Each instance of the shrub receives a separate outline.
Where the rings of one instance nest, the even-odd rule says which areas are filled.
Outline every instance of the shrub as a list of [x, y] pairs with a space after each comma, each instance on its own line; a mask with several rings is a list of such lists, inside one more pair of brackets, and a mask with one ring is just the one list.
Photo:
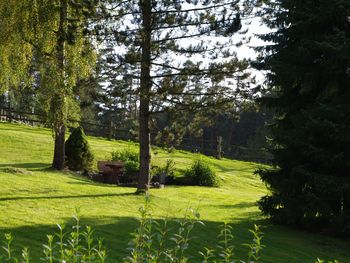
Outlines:
[[115, 151], [111, 153], [111, 160], [114, 161], [120, 161], [124, 162], [124, 166], [126, 174], [131, 174], [135, 173], [139, 171], [140, 164], [139, 157], [139, 152], [135, 150], [131, 150], [129, 147], [128, 149], [124, 149]]
[[152, 179], [155, 179], [155, 181], [159, 181], [162, 174], [165, 174], [167, 178], [167, 180], [174, 180], [175, 174], [175, 162], [171, 159], [167, 159], [165, 164], [161, 166], [158, 166], [152, 169]]
[[126, 173], [129, 174], [133, 174], [139, 171], [139, 162], [131, 161], [126, 161], [124, 164], [124, 168]]
[[74, 170], [78, 171], [85, 170], [91, 170], [93, 162], [93, 155], [91, 151], [85, 134], [82, 128], [79, 127], [74, 129], [65, 144], [66, 163], [70, 170]]
[[190, 181], [192, 184], [202, 186], [207, 186], [218, 187], [219, 185], [219, 180], [216, 174], [215, 173], [207, 164], [200, 160], [198, 160], [193, 163], [191, 167], [185, 171], [184, 175], [185, 179], [185, 181]]

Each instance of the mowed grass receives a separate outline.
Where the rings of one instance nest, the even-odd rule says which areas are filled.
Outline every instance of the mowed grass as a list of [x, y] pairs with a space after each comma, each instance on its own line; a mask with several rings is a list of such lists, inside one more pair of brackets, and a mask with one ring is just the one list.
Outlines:
[[[103, 238], [108, 252], [108, 262], [121, 262], [126, 255], [131, 234], [137, 225], [138, 209], [143, 203], [143, 197], [134, 195], [135, 189], [95, 183], [73, 173], [67, 172], [57, 172], [50, 169], [53, 152], [53, 138], [50, 130], [12, 124], [0, 123], [0, 234], [13, 232], [18, 253], [22, 246], [29, 246], [34, 262], [38, 262], [41, 255], [42, 245], [46, 240], [46, 234], [56, 231], [56, 223], [72, 225], [72, 216], [79, 207], [83, 224], [91, 224], [96, 231], [96, 235]], [[165, 189], [151, 189], [151, 194], [153, 214], [156, 220], [165, 217], [181, 218], [188, 207], [198, 208], [206, 227], [197, 226], [193, 235], [199, 238], [193, 239], [188, 252], [194, 256], [190, 262], [200, 262], [198, 251], [205, 247], [216, 247], [219, 228], [223, 221], [231, 223], [234, 228], [235, 240], [235, 255], [243, 257], [247, 252], [247, 248], [241, 245], [250, 241], [251, 237], [247, 230], [255, 224], [262, 225], [264, 233], [264, 247], [262, 262], [313, 262], [317, 257], [325, 259], [337, 259], [341, 262], [350, 262], [350, 242], [282, 227], [270, 225], [261, 215], [255, 202], [267, 192], [266, 187], [253, 172], [258, 166], [257, 164], [224, 159], [220, 160], [182, 151], [167, 152], [160, 149], [153, 149], [153, 162], [157, 165], [164, 163], [167, 158], [173, 158], [177, 168], [182, 170], [189, 166], [193, 160], [200, 158], [207, 162], [221, 178], [221, 188], [165, 186]], [[95, 160], [108, 159], [112, 150], [138, 146], [131, 142], [111, 141], [100, 138], [89, 137], [89, 142], [95, 155]]]

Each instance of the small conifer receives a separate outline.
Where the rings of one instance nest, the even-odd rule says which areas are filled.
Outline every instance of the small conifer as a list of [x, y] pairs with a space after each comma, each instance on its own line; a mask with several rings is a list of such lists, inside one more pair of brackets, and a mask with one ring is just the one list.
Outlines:
[[66, 163], [70, 170], [80, 171], [83, 170], [87, 171], [91, 169], [93, 161], [93, 155], [90, 148], [85, 134], [82, 128], [79, 127], [74, 129], [65, 144]]

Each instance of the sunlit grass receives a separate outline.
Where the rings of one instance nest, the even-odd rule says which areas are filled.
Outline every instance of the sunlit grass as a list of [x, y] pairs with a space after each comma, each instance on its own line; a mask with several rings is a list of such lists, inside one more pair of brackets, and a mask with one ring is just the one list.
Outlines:
[[[50, 130], [10, 124], [0, 123], [0, 233], [11, 232], [15, 235], [15, 243], [21, 246], [29, 246], [35, 258], [39, 258], [41, 243], [45, 242], [46, 233], [54, 230], [56, 223], [70, 223], [76, 208], [80, 208], [83, 223], [93, 225], [99, 236], [103, 237], [109, 254], [108, 262], [119, 262], [126, 254], [130, 235], [137, 223], [138, 209], [143, 201], [143, 197], [134, 195], [135, 189], [94, 183], [74, 173], [53, 171], [49, 168], [52, 159], [53, 143], [52, 135]], [[194, 234], [200, 238], [194, 240], [190, 250], [196, 257], [198, 248], [205, 246], [215, 247], [214, 238], [218, 233], [219, 225], [224, 221], [232, 222], [237, 244], [250, 241], [248, 230], [256, 222], [264, 227], [265, 236], [263, 242], [266, 247], [264, 251], [263, 262], [313, 262], [316, 257], [325, 258], [336, 258], [343, 262], [350, 262], [350, 244], [344, 241], [277, 226], [271, 226], [260, 214], [256, 201], [267, 192], [266, 187], [253, 172], [259, 165], [251, 163], [228, 160], [217, 160], [213, 158], [181, 151], [168, 152], [154, 147], [153, 151], [153, 164], [158, 165], [164, 163], [169, 158], [174, 159], [177, 169], [184, 170], [195, 160], [200, 158], [207, 162], [217, 173], [221, 179], [221, 188], [167, 186], [163, 189], [151, 190], [153, 213], [156, 219], [166, 216], [177, 218], [181, 217], [187, 207], [199, 208], [202, 220], [206, 223], [206, 227], [198, 227]], [[100, 138], [88, 138], [95, 156], [95, 161], [109, 158], [112, 151], [117, 149], [138, 146], [132, 142], [110, 141]], [[247, 248], [237, 245], [236, 254], [245, 256]]]

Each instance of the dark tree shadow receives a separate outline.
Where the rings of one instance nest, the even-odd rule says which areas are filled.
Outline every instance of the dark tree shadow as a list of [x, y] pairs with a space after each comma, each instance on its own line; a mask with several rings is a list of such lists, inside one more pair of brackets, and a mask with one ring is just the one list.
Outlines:
[[234, 209], [238, 208], [242, 209], [254, 207], [257, 205], [257, 202], [240, 202], [240, 203], [229, 205], [216, 205], [216, 207], [227, 209]]
[[[252, 235], [247, 231], [256, 224], [261, 226], [264, 233], [264, 237], [262, 242], [264, 245], [263, 254], [261, 262], [270, 263], [309, 262], [313, 262], [317, 257], [329, 260], [336, 257], [342, 262], [349, 262], [350, 256], [350, 243], [331, 238], [323, 237], [278, 226], [271, 225], [265, 220], [247, 220], [232, 223], [234, 237], [235, 253], [235, 258], [240, 259], [247, 260], [248, 248], [242, 244], [248, 244], [252, 242]], [[90, 218], [82, 217], [81, 224], [93, 226], [96, 237], [103, 238], [103, 243], [107, 250], [108, 254], [107, 262], [122, 262], [124, 258], [128, 255], [129, 242], [132, 238], [132, 234], [136, 229], [138, 225], [138, 219], [131, 217], [112, 217]], [[57, 232], [57, 227], [50, 225], [41, 225], [37, 226], [29, 226], [5, 229], [0, 229], [0, 232], [11, 232], [15, 237], [14, 245], [17, 249], [17, 254], [20, 254], [20, 248], [26, 246], [30, 246], [31, 256], [34, 262], [39, 262], [39, 258], [42, 257], [42, 244], [46, 242], [46, 235]], [[198, 252], [204, 250], [204, 247], [216, 249], [218, 244], [218, 237], [222, 222], [204, 221], [204, 226], [199, 224], [195, 226], [189, 248], [186, 254], [192, 256], [189, 261], [194, 263], [202, 262]], [[67, 231], [73, 227], [74, 220], [67, 218], [62, 220], [65, 221]], [[179, 225], [173, 222], [170, 226], [175, 232]], [[156, 220], [158, 224], [162, 225], [162, 220]], [[171, 242], [168, 246], [172, 247], [174, 246]], [[318, 242], [321, 238], [322, 243]]]
[[66, 183], [70, 184], [87, 185], [91, 185], [101, 187], [117, 187], [117, 185], [113, 184], [109, 184], [97, 182], [90, 179], [84, 176], [73, 171], [66, 170], [62, 171], [57, 171], [56, 169], [52, 168], [50, 164], [46, 163], [7, 163], [5, 164], [0, 164], [0, 171], [5, 171], [3, 172], [8, 173], [10, 172], [5, 169], [18, 168], [28, 170], [29, 172], [33, 172], [37, 171], [42, 172], [46, 172], [62, 174], [63, 173], [69, 178], [74, 179], [74, 181], [68, 182]]
[[109, 197], [124, 196], [130, 196], [135, 195], [134, 191], [133, 193], [123, 193], [107, 194], [87, 195], [75, 195], [55, 196], [34, 196], [36, 197], [30, 196], [20, 196], [4, 197], [0, 197], [0, 201], [8, 201], [27, 200], [31, 200], [50, 199], [74, 199], [93, 198]]
[[55, 171], [51, 166], [50, 164], [46, 163], [9, 163], [5, 164], [0, 164], [0, 169], [3, 168], [13, 167], [16, 168], [22, 168], [35, 171]]

